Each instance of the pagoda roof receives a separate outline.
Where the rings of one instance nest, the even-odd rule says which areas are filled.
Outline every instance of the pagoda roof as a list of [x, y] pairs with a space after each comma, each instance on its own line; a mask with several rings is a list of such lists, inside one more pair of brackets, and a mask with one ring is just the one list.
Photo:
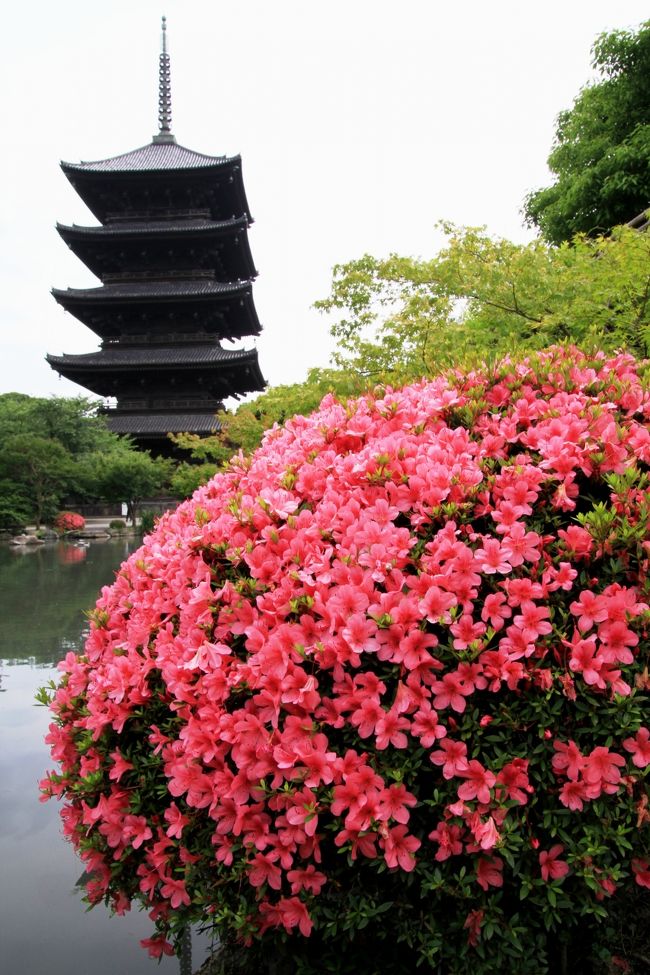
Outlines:
[[181, 279], [172, 280], [125, 281], [105, 284], [99, 287], [83, 289], [52, 289], [52, 293], [56, 300], [62, 304], [81, 302], [97, 302], [103, 304], [108, 301], [132, 301], [169, 300], [222, 295], [244, 295], [251, 291], [251, 281], [227, 282], [219, 282], [213, 279]]
[[195, 170], [218, 169], [242, 162], [240, 156], [211, 156], [191, 150], [175, 142], [170, 141], [160, 142], [153, 141], [146, 145], [125, 153], [107, 159], [74, 163], [62, 161], [61, 166], [65, 173], [107, 174], [157, 173], [182, 170]]
[[204, 210], [214, 221], [244, 214], [252, 222], [242, 178], [240, 155], [225, 157], [204, 156], [171, 142], [155, 142], [112, 159], [78, 163], [61, 162], [62, 171], [101, 224], [122, 217], [129, 220], [131, 212], [147, 219], [166, 215], [172, 219], [186, 208]]
[[[134, 279], [146, 267], [152, 279], [157, 272], [160, 277], [165, 277], [165, 270], [169, 269], [169, 277], [176, 280], [202, 276], [191, 272], [195, 270], [212, 270], [216, 279], [231, 282], [253, 279], [257, 274], [248, 240], [248, 217], [244, 215], [219, 221], [202, 218], [120, 221], [101, 226], [64, 225], [57, 222], [57, 231], [68, 246], [95, 275], [108, 282], [107, 274], [124, 274], [129, 267], [136, 272]], [[182, 269], [192, 262], [197, 266], [183, 276]], [[157, 256], [151, 259], [151, 249]]]
[[76, 355], [65, 354], [61, 356], [46, 355], [47, 361], [56, 369], [62, 366], [78, 369], [109, 369], [113, 371], [122, 369], [133, 370], [168, 368], [191, 368], [195, 366], [243, 364], [257, 362], [257, 350], [226, 350], [217, 345], [207, 345], [126, 347], [105, 348], [96, 352]]
[[121, 434], [160, 436], [170, 433], [217, 433], [221, 428], [221, 424], [218, 418], [212, 413], [153, 414], [149, 413], [121, 413], [117, 411], [108, 411], [106, 415], [108, 427], [114, 432]]
[[57, 223], [56, 228], [62, 237], [74, 236], [79, 238], [92, 237], [129, 237], [179, 234], [186, 235], [191, 234], [212, 235], [247, 229], [249, 221], [244, 215], [221, 221], [216, 221], [204, 218], [188, 219], [123, 221], [99, 226], [66, 225]]
[[100, 395], [107, 396], [120, 395], [134, 381], [141, 383], [146, 375], [168, 386], [170, 379], [178, 380], [206, 382], [213, 395], [221, 399], [227, 396], [239, 396], [264, 389], [265, 381], [260, 370], [256, 350], [226, 350], [217, 345], [178, 347], [116, 347], [80, 355], [45, 356], [48, 363], [62, 376]]

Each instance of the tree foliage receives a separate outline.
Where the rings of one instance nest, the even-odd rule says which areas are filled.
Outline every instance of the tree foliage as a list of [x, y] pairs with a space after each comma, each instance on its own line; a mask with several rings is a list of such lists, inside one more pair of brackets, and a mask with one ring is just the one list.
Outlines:
[[558, 116], [554, 146], [547, 161], [556, 181], [549, 187], [532, 192], [525, 201], [525, 213], [529, 224], [538, 226], [546, 240], [558, 243], [569, 239], [577, 233], [598, 234], [606, 232], [615, 225], [629, 221], [650, 205], [650, 21], [646, 21], [637, 31], [617, 31], [600, 35], [593, 47], [593, 66], [600, 76], [598, 81], [583, 88], [570, 108]]
[[142, 500], [159, 492], [166, 484], [169, 478], [172, 466], [170, 461], [162, 458], [152, 458], [147, 451], [131, 451], [112, 454], [108, 456], [94, 455], [97, 488], [100, 496], [110, 501], [127, 503], [127, 516], [135, 523]]
[[9, 496], [15, 499], [5, 515], [5, 525], [13, 528], [18, 520], [19, 512], [29, 512], [38, 529], [44, 520], [52, 519], [58, 509], [61, 500], [70, 486], [73, 478], [73, 461], [71, 455], [59, 441], [24, 433], [11, 435], [0, 447], [0, 484], [7, 487]]
[[13, 434], [30, 434], [57, 441], [74, 457], [93, 450], [103, 451], [120, 449], [125, 442], [108, 430], [104, 417], [99, 412], [100, 403], [82, 396], [69, 398], [59, 397], [33, 397], [13, 392], [0, 395], [0, 442]]
[[39, 398], [17, 393], [0, 394], [0, 528], [14, 530], [34, 521], [38, 525], [53, 518], [65, 497], [81, 502], [88, 500], [125, 500], [138, 482], [139, 472], [134, 483], [122, 485], [122, 497], [116, 498], [116, 485], [109, 475], [119, 469], [127, 476], [135, 470], [139, 471], [147, 464], [129, 460], [138, 454], [127, 439], [117, 436], [108, 429], [99, 409], [100, 404], [84, 397], [64, 398]]
[[334, 268], [331, 294], [315, 306], [336, 316], [331, 329], [339, 344], [333, 360], [340, 369], [357, 372], [369, 381], [398, 383], [419, 376], [434, 375], [448, 365], [482, 363], [513, 352], [538, 349], [565, 340], [613, 351], [621, 347], [645, 356], [650, 348], [650, 236], [621, 226], [609, 236], [592, 239], [580, 235], [570, 244], [553, 247], [538, 239], [522, 245], [489, 236], [484, 230], [444, 224], [448, 244], [430, 261], [393, 255], [383, 259], [368, 255]]

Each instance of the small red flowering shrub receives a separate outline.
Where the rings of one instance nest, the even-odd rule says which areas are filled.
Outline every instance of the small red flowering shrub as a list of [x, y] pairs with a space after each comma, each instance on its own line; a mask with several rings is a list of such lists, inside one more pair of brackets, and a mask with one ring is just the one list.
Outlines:
[[520, 363], [505, 362], [493, 373], [461, 373], [360, 399], [344, 407], [328, 396], [315, 414], [272, 431], [250, 461], [240, 458], [160, 523], [99, 598], [84, 655], [68, 654], [50, 704], [55, 716], [48, 739], [60, 769], [42, 783], [45, 794], [63, 798], [63, 827], [91, 873], [87, 896], [123, 912], [134, 899], [147, 906], [158, 930], [147, 946], [160, 955], [189, 920], [213, 920], [222, 941], [272, 944], [276, 959], [285, 940], [296, 972], [311, 945], [318, 944], [318, 971], [375, 971], [411, 970], [416, 962], [440, 972], [558, 972], [557, 950], [608, 912], [619, 891], [635, 883], [640, 898], [650, 886], [647, 773], [650, 758], [648, 644], [650, 397], [630, 356], [587, 360], [576, 350], [555, 349]]
[[85, 526], [85, 520], [83, 516], [77, 513], [66, 511], [61, 511], [56, 517], [54, 521], [54, 527], [58, 532], [62, 533], [82, 530]]

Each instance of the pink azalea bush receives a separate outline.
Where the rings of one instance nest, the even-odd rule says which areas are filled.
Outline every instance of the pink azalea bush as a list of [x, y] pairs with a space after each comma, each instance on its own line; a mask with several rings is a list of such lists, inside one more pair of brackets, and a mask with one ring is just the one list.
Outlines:
[[85, 520], [82, 515], [74, 512], [67, 511], [63, 511], [56, 515], [54, 522], [54, 528], [60, 533], [83, 530], [85, 526]]
[[316, 413], [271, 431], [252, 459], [239, 458], [158, 525], [100, 595], [83, 655], [68, 654], [50, 699], [54, 718], [48, 738], [58, 768], [41, 783], [45, 795], [61, 798], [64, 829], [90, 873], [86, 896], [121, 913], [136, 900], [147, 907], [157, 931], [146, 943], [152, 954], [168, 952], [186, 922], [213, 922], [221, 940], [269, 949], [293, 971], [384, 971], [515, 972], [559, 971], [558, 952], [593, 937], [594, 926], [631, 884], [644, 897], [650, 884], [647, 771], [650, 761], [648, 697], [650, 395], [631, 356], [585, 358], [575, 349], [554, 349], [519, 363], [507, 361], [494, 371], [452, 374], [397, 391], [383, 389], [345, 406], [328, 396]]

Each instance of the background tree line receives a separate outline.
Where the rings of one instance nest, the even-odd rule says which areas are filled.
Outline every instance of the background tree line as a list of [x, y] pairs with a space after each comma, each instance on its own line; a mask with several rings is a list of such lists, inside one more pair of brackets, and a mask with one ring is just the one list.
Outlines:
[[51, 521], [64, 502], [73, 504], [100, 501], [126, 503], [132, 518], [140, 501], [164, 488], [171, 472], [171, 464], [135, 449], [129, 441], [110, 432], [100, 412], [100, 404], [84, 397], [66, 398], [36, 398], [16, 393], [0, 394], [0, 529], [14, 530], [30, 523], [40, 526]]

